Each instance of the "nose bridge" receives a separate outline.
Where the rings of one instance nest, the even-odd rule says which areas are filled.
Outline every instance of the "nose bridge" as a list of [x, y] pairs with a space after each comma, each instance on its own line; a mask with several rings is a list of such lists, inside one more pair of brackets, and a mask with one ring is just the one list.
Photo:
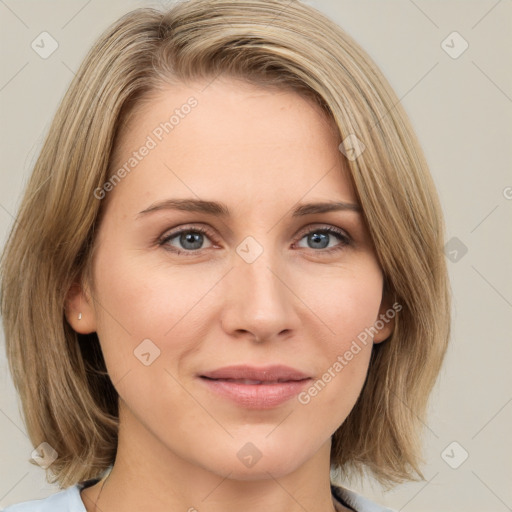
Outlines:
[[279, 277], [281, 265], [276, 262], [276, 258], [268, 256], [264, 257], [262, 254], [257, 260], [250, 264], [244, 263], [239, 263], [239, 273], [244, 277], [254, 303], [261, 303], [260, 307], [273, 302], [273, 308], [278, 304], [284, 304], [289, 298], [285, 291], [283, 283]]
[[229, 296], [227, 303], [228, 307], [224, 314], [225, 327], [231, 329], [249, 331], [260, 339], [268, 338], [284, 330], [292, 328], [294, 324], [293, 303], [293, 295], [285, 284], [287, 279], [283, 274], [284, 265], [279, 256], [279, 251], [268, 247], [258, 246], [255, 240], [246, 239], [240, 244], [234, 257], [234, 268], [230, 274], [230, 279], [227, 292]]

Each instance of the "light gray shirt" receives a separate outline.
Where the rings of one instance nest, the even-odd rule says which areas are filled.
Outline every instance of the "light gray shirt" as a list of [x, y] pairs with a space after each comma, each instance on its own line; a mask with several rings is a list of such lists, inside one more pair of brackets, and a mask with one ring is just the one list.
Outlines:
[[[93, 479], [88, 481], [79, 483], [64, 490], [58, 492], [46, 498], [42, 499], [28, 501], [9, 506], [2, 512], [87, 512], [79, 492], [84, 488], [96, 483], [100, 479]], [[334, 504], [337, 510], [340, 510], [340, 504], [351, 509], [356, 512], [397, 512], [389, 508], [386, 508], [360, 495], [353, 491], [340, 486], [331, 485]]]

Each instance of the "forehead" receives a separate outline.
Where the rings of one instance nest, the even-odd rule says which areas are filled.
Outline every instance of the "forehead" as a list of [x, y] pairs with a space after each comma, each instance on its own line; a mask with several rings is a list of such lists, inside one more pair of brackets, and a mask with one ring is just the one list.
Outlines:
[[130, 170], [111, 194], [157, 200], [167, 194], [172, 197], [220, 198], [226, 203], [256, 201], [260, 207], [277, 201], [291, 203], [305, 198], [355, 200], [347, 168], [338, 147], [339, 135], [333, 123], [314, 101], [289, 90], [261, 87], [237, 80], [223, 78], [211, 82], [173, 85], [154, 93], [135, 109], [127, 124], [122, 129], [115, 150], [112, 172], [123, 167]]

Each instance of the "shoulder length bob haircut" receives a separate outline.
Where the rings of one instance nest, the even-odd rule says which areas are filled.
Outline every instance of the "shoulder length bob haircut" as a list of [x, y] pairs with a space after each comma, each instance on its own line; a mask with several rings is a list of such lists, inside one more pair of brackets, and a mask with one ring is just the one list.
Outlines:
[[373, 346], [367, 377], [356, 405], [332, 437], [331, 469], [344, 478], [363, 477], [366, 469], [387, 489], [408, 480], [422, 480], [422, 433], [429, 397], [442, 366], [450, 334], [450, 288], [443, 249], [445, 228], [440, 202], [424, 156], [406, 114], [390, 85], [364, 50], [334, 22], [316, 10], [295, 0], [192, 0], [175, 4], [164, 12], [151, 8], [140, 8], [127, 13], [104, 32], [87, 55], [60, 104], [26, 188], [19, 211], [2, 256], [1, 304], [9, 365], [20, 398], [28, 434], [34, 446], [46, 441], [59, 455], [47, 471], [47, 481], [66, 487], [101, 474], [115, 461], [118, 426], [118, 395], [106, 371], [97, 335], [78, 335], [65, 320], [66, 295], [73, 285], [90, 275], [91, 257], [104, 203], [94, 194], [113, 176], [112, 157], [118, 133], [135, 107], [168, 84], [198, 80], [212, 81], [221, 74], [257, 85], [292, 90], [317, 102], [339, 132], [340, 142], [351, 136], [363, 142], [365, 149], [357, 158], [344, 157], [384, 274], [384, 292], [401, 306], [395, 317], [395, 329], [387, 341]]

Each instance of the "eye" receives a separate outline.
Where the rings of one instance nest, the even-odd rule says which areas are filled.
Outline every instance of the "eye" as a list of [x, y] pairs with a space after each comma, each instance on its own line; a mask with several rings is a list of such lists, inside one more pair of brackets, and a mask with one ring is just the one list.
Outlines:
[[[306, 248], [318, 249], [328, 249], [320, 252], [328, 252], [340, 250], [352, 244], [352, 239], [341, 229], [330, 226], [322, 226], [308, 231], [301, 236], [300, 241], [304, 239], [312, 245]], [[335, 236], [341, 243], [334, 246], [328, 246]]]
[[[208, 230], [202, 227], [197, 226], [195, 227], [185, 227], [164, 236], [159, 242], [160, 245], [178, 254], [183, 254], [191, 256], [195, 255], [194, 253], [201, 250], [204, 242], [205, 237], [208, 238], [213, 237]], [[175, 239], [177, 239], [177, 243], [180, 244], [182, 249], [176, 247], [171, 242]]]
[[[194, 256], [201, 252], [205, 247], [203, 246], [205, 239], [216, 242], [215, 237], [209, 230], [200, 226], [186, 226], [177, 230], [165, 235], [158, 241], [159, 245], [172, 252], [188, 256]], [[312, 245], [308, 248], [312, 249], [316, 252], [329, 253], [334, 251], [341, 250], [352, 244], [352, 239], [343, 230], [330, 226], [323, 226], [304, 232], [300, 235], [299, 242], [305, 239]], [[334, 237], [338, 239], [339, 243], [333, 246], [329, 245]]]

